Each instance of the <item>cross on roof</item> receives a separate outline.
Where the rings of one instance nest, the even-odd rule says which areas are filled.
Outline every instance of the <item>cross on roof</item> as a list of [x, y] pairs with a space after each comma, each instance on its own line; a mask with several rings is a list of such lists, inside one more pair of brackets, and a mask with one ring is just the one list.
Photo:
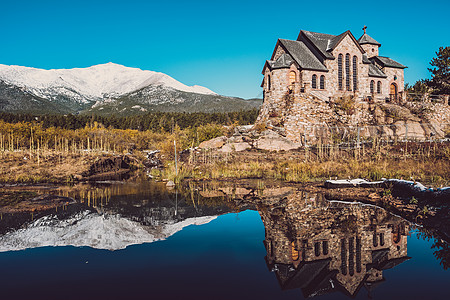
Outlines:
[[363, 30], [364, 30], [364, 34], [366, 34], [366, 31], [367, 27], [368, 26], [364, 25]]

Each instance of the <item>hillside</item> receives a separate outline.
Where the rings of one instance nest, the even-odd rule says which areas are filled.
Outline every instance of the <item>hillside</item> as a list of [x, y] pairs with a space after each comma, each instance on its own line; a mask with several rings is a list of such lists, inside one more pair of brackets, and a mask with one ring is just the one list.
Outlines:
[[261, 105], [261, 100], [247, 100], [219, 95], [205, 87], [196, 85], [188, 86], [163, 73], [127, 67], [112, 63], [108, 63], [85, 68], [63, 69], [46, 70], [19, 66], [0, 65], [0, 110], [4, 112], [45, 114], [46, 113], [90, 113], [125, 115], [140, 114], [146, 112], [158, 111], [171, 112], [225, 112], [245, 110], [257, 108]]
[[92, 113], [104, 115], [112, 114], [121, 115], [126, 115], [141, 114], [147, 112], [153, 112], [157, 111], [166, 112], [227, 112], [249, 110], [257, 108], [262, 104], [262, 100], [258, 99], [246, 100], [239, 98], [216, 95], [193, 93], [186, 92], [159, 86], [147, 86], [147, 87], [115, 99], [110, 99], [103, 101], [99, 101], [90, 108], [84, 111], [84, 113]]

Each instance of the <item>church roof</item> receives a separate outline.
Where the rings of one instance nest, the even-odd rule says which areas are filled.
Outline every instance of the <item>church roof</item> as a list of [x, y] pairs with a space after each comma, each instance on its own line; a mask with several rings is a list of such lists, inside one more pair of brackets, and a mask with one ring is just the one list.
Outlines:
[[378, 68], [378, 67], [371, 63], [369, 66], [369, 76], [374, 77], [376, 77], [387, 78], [387, 77], [383, 71]]
[[329, 71], [302, 41], [296, 41], [281, 39], [278, 40], [285, 49], [292, 57], [302, 69], [305, 69], [321, 71]]
[[356, 45], [361, 51], [363, 53], [364, 51], [349, 30], [346, 31], [340, 35], [336, 35], [326, 34], [301, 30], [297, 40], [302, 41], [305, 36], [321, 54], [324, 58], [329, 59], [335, 59], [331, 52], [331, 51], [335, 49], [342, 39], [348, 34], [350, 38], [354, 40]]
[[331, 39], [328, 45], [327, 51], [330, 51], [334, 49], [337, 45], [349, 31], [347, 31], [343, 33], [339, 35], [338, 35]]
[[294, 61], [290, 55], [285, 53], [284, 53], [275, 61], [269, 61], [269, 63], [272, 69], [287, 68], [289, 68]]
[[330, 45], [331, 41], [335, 41], [337, 36], [333, 35], [320, 33], [301, 30], [299, 36], [298, 40], [300, 40], [302, 33], [308, 38], [325, 58], [330, 59], [334, 59], [334, 57], [329, 51], [333, 49], [331, 48], [330, 50]]
[[358, 43], [361, 45], [366, 44], [371, 44], [381, 46], [381, 44], [367, 34], [365, 33], [358, 39]]
[[373, 60], [380, 64], [382, 67], [399, 68], [403, 69], [408, 67], [403, 65], [388, 57], [376, 56], [370, 59]]

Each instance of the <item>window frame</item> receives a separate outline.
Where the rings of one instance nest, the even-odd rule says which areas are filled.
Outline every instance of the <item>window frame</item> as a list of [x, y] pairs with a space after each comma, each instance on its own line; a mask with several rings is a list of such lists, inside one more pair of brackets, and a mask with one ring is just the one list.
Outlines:
[[319, 81], [319, 88], [322, 90], [326, 89], [325, 88], [325, 76], [323, 75], [321, 75]]
[[312, 77], [311, 85], [312, 89], [317, 89], [317, 75], [315, 74], [313, 74]]

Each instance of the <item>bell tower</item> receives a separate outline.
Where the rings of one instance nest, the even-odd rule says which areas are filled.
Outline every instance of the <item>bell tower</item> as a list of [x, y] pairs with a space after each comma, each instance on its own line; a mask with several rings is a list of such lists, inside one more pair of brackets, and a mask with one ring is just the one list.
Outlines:
[[368, 59], [369, 58], [380, 55], [379, 54], [379, 48], [381, 44], [375, 40], [366, 33], [367, 26], [365, 26], [361, 29], [363, 29], [364, 33], [358, 40], [358, 42], [367, 54]]

